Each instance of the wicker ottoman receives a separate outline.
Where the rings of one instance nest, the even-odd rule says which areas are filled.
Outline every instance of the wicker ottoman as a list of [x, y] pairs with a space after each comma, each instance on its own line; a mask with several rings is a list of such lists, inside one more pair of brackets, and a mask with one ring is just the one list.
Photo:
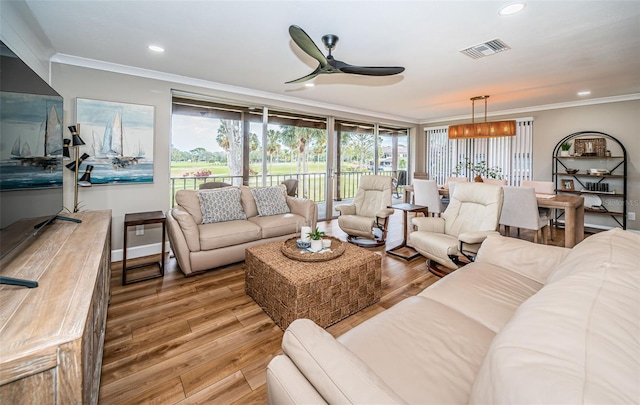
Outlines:
[[381, 256], [350, 244], [345, 243], [345, 253], [335, 259], [319, 262], [305, 262], [287, 258], [281, 251], [282, 242], [274, 242], [246, 249], [246, 291], [283, 330], [287, 328], [290, 323], [299, 318], [309, 318], [322, 327], [327, 327], [380, 300], [381, 296]]

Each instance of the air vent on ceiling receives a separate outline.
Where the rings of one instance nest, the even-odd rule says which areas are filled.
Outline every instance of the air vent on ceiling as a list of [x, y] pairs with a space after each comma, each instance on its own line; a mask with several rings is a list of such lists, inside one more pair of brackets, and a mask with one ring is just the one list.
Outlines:
[[496, 53], [511, 49], [506, 43], [499, 39], [495, 39], [490, 41], [476, 45], [472, 47], [459, 51], [473, 59], [477, 59], [495, 54]]

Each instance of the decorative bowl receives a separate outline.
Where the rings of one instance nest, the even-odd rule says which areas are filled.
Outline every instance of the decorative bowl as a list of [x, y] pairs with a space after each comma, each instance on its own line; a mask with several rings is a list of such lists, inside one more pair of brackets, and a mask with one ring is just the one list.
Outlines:
[[566, 171], [566, 173], [571, 174], [575, 174], [579, 172], [579, 169], [567, 168]]
[[304, 241], [301, 239], [297, 239], [296, 242], [297, 247], [302, 249], [306, 249], [310, 247], [311, 246], [311, 242], [309, 241]]

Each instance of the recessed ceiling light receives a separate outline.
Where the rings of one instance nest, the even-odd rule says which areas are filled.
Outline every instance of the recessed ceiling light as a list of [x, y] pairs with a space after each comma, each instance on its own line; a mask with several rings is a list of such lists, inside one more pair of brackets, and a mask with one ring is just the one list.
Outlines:
[[316, 85], [313, 83], [307, 83], [306, 82], [305, 87], [313, 87]]
[[510, 15], [514, 14], [519, 12], [525, 8], [525, 3], [515, 3], [508, 5], [499, 10], [499, 14], [503, 16]]
[[159, 46], [153, 45], [149, 45], [148, 48], [149, 50], [160, 53], [165, 52], [165, 49]]
[[581, 91], [576, 94], [579, 96], [587, 96], [591, 94], [591, 91]]

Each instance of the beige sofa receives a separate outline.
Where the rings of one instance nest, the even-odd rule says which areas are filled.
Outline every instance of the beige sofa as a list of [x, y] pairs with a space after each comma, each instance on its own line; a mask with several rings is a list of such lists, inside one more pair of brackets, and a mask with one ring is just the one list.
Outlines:
[[[187, 276], [210, 269], [245, 260], [245, 248], [264, 243], [292, 238], [305, 223], [315, 229], [317, 218], [317, 205], [310, 199], [287, 197], [285, 186], [280, 186], [290, 212], [276, 215], [260, 216], [251, 188], [244, 186], [236, 186], [204, 191], [181, 190], [176, 193], [176, 206], [167, 212], [167, 227], [171, 248], [183, 273]], [[239, 189], [240, 205], [247, 218], [213, 223], [204, 223], [198, 192], [214, 193], [220, 190]]]
[[284, 353], [271, 361], [266, 372], [269, 404], [332, 403], [373, 404], [638, 404], [640, 397], [640, 235], [616, 229], [591, 236], [572, 249], [540, 245], [498, 235], [489, 236], [481, 248], [475, 262], [458, 270], [429, 287], [418, 295], [407, 299], [357, 326], [336, 339], [308, 320], [295, 320], [285, 332], [282, 345]]

